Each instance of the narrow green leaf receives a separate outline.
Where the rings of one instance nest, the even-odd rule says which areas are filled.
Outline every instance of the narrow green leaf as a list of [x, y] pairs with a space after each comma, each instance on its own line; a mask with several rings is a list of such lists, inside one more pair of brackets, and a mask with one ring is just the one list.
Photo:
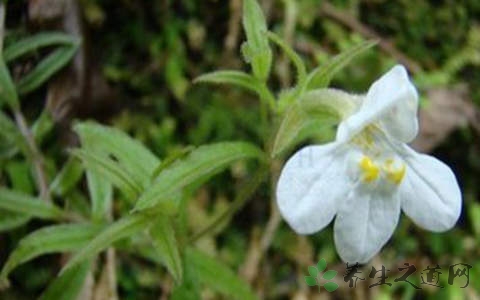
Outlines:
[[268, 41], [266, 37], [267, 27], [266, 21], [260, 6], [256, 0], [243, 0], [243, 25], [247, 38], [247, 42], [243, 48], [243, 52], [248, 62], [251, 63], [254, 75], [262, 81], [265, 81], [269, 75], [272, 62], [272, 53]]
[[96, 236], [84, 247], [70, 259], [66, 266], [62, 269], [61, 274], [71, 268], [85, 260], [90, 258], [109, 247], [115, 242], [121, 239], [129, 237], [145, 229], [152, 220], [152, 216], [141, 214], [132, 214], [122, 218], [111, 224]]
[[225, 71], [217, 71], [199, 76], [194, 81], [194, 83], [205, 83], [226, 84], [230, 84], [238, 86], [249, 90], [254, 92], [259, 93], [260, 89], [259, 83], [257, 79], [250, 75], [240, 71], [227, 70]]
[[154, 171], [152, 177], [155, 178], [165, 169], [172, 165], [174, 162], [184, 158], [193, 150], [196, 148], [193, 146], [188, 146], [183, 148], [182, 148], [175, 151], [167, 156]]
[[103, 176], [123, 192], [127, 198], [136, 199], [143, 189], [141, 185], [132, 178], [131, 175], [121, 168], [119, 164], [111, 159], [91, 151], [76, 149], [72, 153], [82, 161], [87, 169], [91, 170]]
[[6, 103], [11, 109], [18, 110], [19, 106], [18, 94], [17, 93], [9, 71], [3, 59], [0, 58], [0, 109]]
[[336, 290], [339, 286], [334, 282], [329, 282], [325, 283], [323, 287], [329, 292], [332, 292]]
[[263, 158], [263, 152], [255, 146], [251, 144], [243, 142], [226, 142], [202, 146], [194, 150], [183, 160], [175, 162], [173, 165], [163, 170], [156, 178], [151, 187], [144, 192], [138, 201], [135, 210], [144, 210], [157, 205], [170, 199], [169, 197], [176, 192], [181, 191], [184, 187], [201, 180], [206, 180], [211, 176], [221, 171], [235, 161], [248, 158]]
[[332, 279], [337, 275], [337, 271], [333, 270], [330, 270], [326, 272], [323, 275], [323, 279], [327, 280], [331, 280]]
[[160, 160], [143, 145], [123, 132], [115, 128], [101, 125], [93, 122], [84, 122], [75, 125], [74, 129], [81, 138], [82, 146], [88, 149], [93, 149], [114, 157], [127, 172], [133, 177], [138, 179], [144, 187], [151, 183], [151, 176], [160, 163]]
[[297, 82], [300, 86], [304, 84], [307, 77], [306, 67], [303, 61], [297, 53], [287, 44], [276, 34], [270, 31], [267, 32], [267, 37], [280, 47], [292, 62], [296, 69], [298, 78]]
[[337, 55], [328, 61], [324, 64], [314, 69], [308, 76], [306, 82], [306, 86], [308, 90], [323, 88], [327, 87], [335, 74], [341, 70], [346, 66], [355, 58], [362, 54], [369, 49], [378, 43], [377, 41], [365, 41]]
[[327, 264], [326, 260], [322, 258], [322, 260], [321, 258], [317, 264], [318, 273], [319, 272], [323, 272], [326, 268]]
[[78, 299], [78, 295], [82, 290], [83, 286], [91, 267], [90, 261], [86, 261], [67, 271], [63, 274], [58, 277], [50, 284], [45, 292], [41, 295], [40, 300], [73, 300]]
[[63, 215], [63, 211], [57, 207], [53, 205], [45, 203], [43, 200], [31, 196], [17, 191], [9, 190], [4, 188], [0, 188], [0, 209], [7, 210], [12, 212], [21, 213], [29, 216], [36, 217], [44, 219], [61, 219]]
[[259, 4], [256, 0], [244, 0], [243, 3], [243, 19], [242, 19], [245, 32], [247, 37], [247, 41], [252, 49], [255, 51], [262, 50], [269, 47], [268, 42], [265, 38], [264, 34], [267, 32], [267, 26], [266, 22], [265, 17]]
[[176, 282], [179, 283], [182, 281], [183, 269], [178, 246], [171, 220], [167, 217], [160, 216], [156, 222], [149, 228], [149, 234], [155, 249], [160, 259], [164, 264], [172, 275]]
[[[0, 148], [5, 149], [0, 152], [6, 152], [7, 156], [9, 151], [11, 153], [16, 153], [20, 149], [25, 149], [25, 141], [22, 136], [20, 132], [12, 120], [4, 113], [0, 109]], [[0, 108], [1, 106], [1, 99], [0, 101]]]
[[63, 196], [67, 194], [72, 188], [74, 188], [81, 178], [83, 173], [83, 169], [81, 164], [78, 160], [70, 157], [61, 170], [54, 179], [50, 186], [50, 191], [58, 196]]
[[285, 114], [278, 131], [274, 142], [273, 155], [275, 156], [291, 148], [306, 138], [305, 131], [314, 122], [318, 129], [321, 125], [328, 126], [334, 125], [350, 114], [355, 108], [357, 104], [354, 96], [338, 90], [330, 89], [322, 89], [308, 92], [289, 107]]
[[24, 38], [9, 45], [5, 48], [3, 53], [4, 59], [7, 63], [23, 55], [36, 50], [40, 48], [55, 45], [73, 45], [78, 44], [78, 40], [72, 36], [59, 32], [43, 32], [35, 35]]
[[27, 161], [23, 160], [17, 161], [19, 160], [11, 160], [5, 165], [4, 170], [7, 173], [10, 184], [9, 190], [12, 190], [21, 192], [25, 194], [34, 194], [35, 189], [31, 174], [31, 163]]
[[213, 290], [223, 294], [230, 299], [240, 299], [244, 300], [251, 299], [258, 299], [247, 283], [243, 281], [229, 268], [223, 264], [217, 259], [209, 256], [197, 250], [190, 248], [188, 248], [186, 252], [186, 263], [196, 270], [198, 276], [198, 280]]
[[316, 267], [314, 266], [309, 266], [308, 269], [309, 274], [313, 277], [317, 277], [318, 273], [318, 271]]
[[174, 287], [173, 291], [172, 291], [170, 299], [173, 300], [194, 300], [201, 299], [199, 282], [198, 277], [197, 271], [193, 264], [185, 264], [184, 271], [184, 275], [183, 280], [181, 284]]
[[84, 246], [97, 234], [101, 231], [102, 226], [89, 224], [64, 224], [62, 225], [55, 225], [43, 228], [33, 232], [22, 239], [16, 249], [10, 255], [1, 272], [1, 278], [6, 278], [11, 271], [18, 266], [35, 258], [42, 255], [59, 252], [75, 251]]
[[53, 118], [51, 114], [48, 110], [45, 109], [40, 115], [37, 119], [33, 125], [31, 130], [37, 144], [41, 145], [43, 140], [47, 135], [47, 134], [51, 132], [54, 127], [54, 122]]
[[15, 137], [21, 135], [12, 119], [9, 118], [4, 112], [0, 110], [0, 134], [2, 135]]
[[0, 210], [0, 232], [5, 232], [18, 227], [22, 226], [27, 223], [30, 219], [31, 218], [23, 214], [13, 213], [8, 211]]
[[91, 203], [91, 207], [92, 219], [95, 221], [100, 221], [105, 220], [110, 213], [112, 204], [113, 196], [113, 189], [111, 183], [98, 173], [93, 171], [87, 171], [87, 180], [90, 199]]
[[305, 278], [305, 283], [309, 286], [315, 286], [317, 285], [317, 281], [316, 281], [315, 277], [307, 276], [303, 277]]
[[58, 71], [64, 67], [72, 58], [77, 51], [78, 45], [71, 46], [63, 46], [56, 50], [36, 65], [34, 69], [22, 78], [20, 80], [17, 85], [17, 90], [19, 94], [23, 95], [28, 93], [36, 89], [47, 81], [53, 75]]

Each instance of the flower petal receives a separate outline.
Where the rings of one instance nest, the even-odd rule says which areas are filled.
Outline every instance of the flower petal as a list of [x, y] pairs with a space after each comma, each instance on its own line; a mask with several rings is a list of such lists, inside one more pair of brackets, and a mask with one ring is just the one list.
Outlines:
[[407, 165], [407, 171], [404, 180], [399, 187], [403, 211], [418, 225], [431, 231], [440, 232], [445, 231], [453, 227], [457, 221], [460, 215], [462, 198], [461, 192], [455, 176], [451, 169], [442, 162], [431, 156], [418, 153], [405, 145], [403, 158]]
[[365, 263], [380, 251], [380, 250], [390, 238], [398, 223], [400, 212], [400, 201], [397, 193], [391, 191], [381, 192], [376, 192], [369, 187], [359, 186], [352, 189], [345, 202], [338, 209], [337, 215], [334, 226], [334, 238], [337, 250], [343, 261], [350, 263]]
[[340, 124], [337, 134], [337, 141], [342, 142], [346, 141], [359, 132], [366, 126], [371, 123], [378, 120], [382, 128], [386, 131], [388, 135], [398, 140], [406, 143], [412, 141], [417, 134], [418, 130], [417, 109], [418, 111], [418, 94], [415, 88], [410, 81], [406, 70], [402, 65], [397, 65], [372, 84], [359, 111]]
[[280, 212], [289, 225], [299, 234], [310, 234], [319, 231], [331, 222], [337, 210], [337, 205], [348, 192], [350, 185], [349, 177], [345, 174], [345, 159], [346, 151], [340, 144], [331, 143], [320, 146], [308, 146], [295, 153], [286, 163], [281, 173], [277, 186], [276, 196]]

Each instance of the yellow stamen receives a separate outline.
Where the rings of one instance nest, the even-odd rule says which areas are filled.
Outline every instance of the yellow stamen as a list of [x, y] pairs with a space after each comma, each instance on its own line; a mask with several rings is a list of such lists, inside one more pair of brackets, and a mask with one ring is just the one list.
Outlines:
[[379, 168], [368, 156], [364, 156], [359, 163], [360, 168], [363, 174], [363, 180], [366, 182], [371, 182], [377, 179], [379, 176], [380, 169]]
[[401, 183], [405, 175], [406, 171], [405, 163], [404, 165], [403, 162], [400, 168], [395, 168], [393, 164], [395, 162], [391, 159], [387, 159], [389, 160], [386, 160], [384, 165], [383, 168], [386, 174], [386, 178], [397, 185]]

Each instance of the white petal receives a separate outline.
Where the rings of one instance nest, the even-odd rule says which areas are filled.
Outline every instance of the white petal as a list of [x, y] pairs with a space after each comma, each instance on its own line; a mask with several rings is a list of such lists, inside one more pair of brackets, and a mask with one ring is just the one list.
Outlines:
[[406, 145], [404, 147], [406, 155], [403, 158], [407, 165], [407, 170], [406, 175], [399, 188], [403, 211], [418, 225], [426, 229], [437, 232], [445, 231], [453, 227], [456, 223], [460, 215], [461, 209], [462, 195], [455, 176], [451, 169], [442, 162], [431, 156], [417, 153]]
[[361, 131], [364, 127], [375, 121], [379, 121], [382, 127], [389, 135], [398, 140], [404, 142], [409, 142], [414, 139], [418, 131], [417, 111], [418, 107], [418, 94], [415, 88], [409, 79], [407, 72], [403, 66], [397, 65], [372, 84], [359, 111], [344, 122], [340, 124], [337, 134], [337, 141], [342, 142], [349, 140], [354, 135]]
[[283, 217], [298, 234], [310, 234], [319, 231], [331, 222], [337, 210], [337, 206], [347, 193], [350, 188], [349, 178], [345, 172], [345, 159], [346, 151], [342, 146], [335, 143], [332, 143], [320, 146], [308, 146], [295, 153], [286, 163], [281, 173], [277, 186], [276, 194], [278, 206]]
[[348, 200], [338, 210], [334, 226], [334, 238], [337, 250], [343, 261], [350, 263], [366, 263], [381, 249], [390, 238], [398, 223], [400, 212], [400, 201], [397, 193], [392, 193], [392, 190], [385, 193], [374, 192], [370, 189], [360, 186], [353, 189], [348, 196]]

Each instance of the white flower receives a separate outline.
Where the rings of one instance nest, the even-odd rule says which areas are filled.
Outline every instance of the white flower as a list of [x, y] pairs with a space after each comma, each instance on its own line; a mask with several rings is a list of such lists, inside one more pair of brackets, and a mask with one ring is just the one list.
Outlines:
[[[338, 253], [345, 262], [355, 262], [364, 263], [370, 260], [390, 238], [399, 220], [401, 210], [419, 226], [432, 231], [439, 232], [452, 228], [459, 217], [461, 209], [461, 193], [454, 174], [448, 166], [433, 157], [417, 153], [405, 144], [414, 139], [418, 131], [417, 111], [418, 105], [418, 94], [411, 82], [404, 67], [397, 65], [373, 84], [358, 106], [357, 111], [340, 123], [335, 141], [329, 144], [305, 147], [293, 155], [284, 166], [277, 187], [277, 199], [280, 212], [292, 228], [299, 234], [311, 234], [321, 230], [335, 218], [334, 227], [334, 239]], [[359, 97], [352, 97], [352, 101]]]

